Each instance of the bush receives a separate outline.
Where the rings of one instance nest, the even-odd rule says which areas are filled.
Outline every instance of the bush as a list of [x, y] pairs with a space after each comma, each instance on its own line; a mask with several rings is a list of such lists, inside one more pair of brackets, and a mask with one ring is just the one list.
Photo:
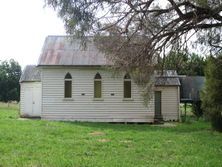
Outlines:
[[222, 132], [222, 53], [221, 55], [215, 58], [216, 57], [209, 57], [207, 61], [207, 65], [205, 71], [206, 80], [204, 90], [203, 90], [201, 95], [202, 105], [202, 109], [204, 110], [204, 114], [211, 122], [213, 128], [218, 131]]
[[221, 113], [215, 112], [211, 117], [211, 123], [213, 128], [218, 131], [222, 132], [222, 117]]
[[201, 101], [195, 101], [194, 103], [193, 101], [192, 108], [192, 113], [198, 118], [202, 117], [203, 115], [203, 111], [201, 107]]

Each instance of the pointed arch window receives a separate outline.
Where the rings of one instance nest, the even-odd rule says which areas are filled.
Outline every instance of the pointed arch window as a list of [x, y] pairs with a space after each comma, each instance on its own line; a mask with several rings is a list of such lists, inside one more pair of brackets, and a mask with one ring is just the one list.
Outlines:
[[102, 98], [102, 78], [100, 74], [98, 73], [97, 73], [94, 78], [94, 98]]
[[68, 73], [65, 75], [64, 82], [64, 97], [67, 98], [72, 98], [72, 77], [70, 73]]
[[129, 74], [127, 73], [124, 77], [124, 98], [131, 98], [131, 78]]

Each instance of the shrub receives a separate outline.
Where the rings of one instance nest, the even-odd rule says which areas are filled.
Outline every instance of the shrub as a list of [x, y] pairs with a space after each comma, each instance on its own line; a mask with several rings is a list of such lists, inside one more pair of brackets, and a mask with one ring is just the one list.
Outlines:
[[192, 108], [192, 113], [198, 118], [202, 117], [203, 115], [203, 111], [201, 107], [201, 101], [195, 101], [194, 103], [193, 101]]
[[211, 123], [213, 128], [218, 131], [222, 132], [222, 113], [220, 112], [216, 112], [218, 111], [214, 112], [214, 113], [211, 117]]
[[204, 110], [204, 114], [211, 122], [213, 128], [218, 131], [222, 131], [222, 53], [221, 55], [215, 58], [216, 57], [209, 57], [207, 61], [207, 65], [205, 71], [206, 80], [204, 89], [201, 95], [202, 103], [202, 109]]

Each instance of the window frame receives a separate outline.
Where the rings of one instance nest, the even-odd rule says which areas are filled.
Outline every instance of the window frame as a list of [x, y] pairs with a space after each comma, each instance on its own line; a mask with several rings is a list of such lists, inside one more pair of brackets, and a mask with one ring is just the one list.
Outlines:
[[[67, 72], [64, 78], [64, 99], [72, 99], [72, 75], [68, 72]], [[66, 82], [70, 82], [70, 91], [69, 94], [70, 92], [70, 97], [67, 97], [66, 94]]]
[[[101, 74], [98, 72], [97, 72], [94, 77], [93, 82], [93, 99], [96, 101], [102, 101], [103, 99], [103, 83]], [[100, 82], [101, 96], [102, 97], [95, 97], [95, 90], [96, 86], [95, 88], [95, 83], [99, 81]], [[97, 77], [98, 74], [99, 76], [99, 78], [95, 78]]]
[[[132, 80], [130, 75], [128, 74], [130, 73], [126, 73], [123, 78], [123, 101], [132, 101], [133, 100], [132, 95]], [[130, 97], [125, 97], [125, 82], [130, 82]]]

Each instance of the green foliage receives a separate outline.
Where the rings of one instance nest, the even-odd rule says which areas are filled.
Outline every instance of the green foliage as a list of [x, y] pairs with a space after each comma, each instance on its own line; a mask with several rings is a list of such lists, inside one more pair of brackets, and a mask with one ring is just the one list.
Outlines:
[[197, 167], [210, 166], [221, 166], [222, 148], [221, 133], [211, 131], [209, 123], [201, 121], [191, 121], [189, 124], [185, 123], [167, 123], [164, 125], [156, 126], [144, 124], [144, 125], [131, 124], [127, 125], [121, 124], [74, 122], [62, 122], [38, 120], [31, 120], [17, 119], [16, 109], [13, 111], [5, 106], [0, 109], [0, 166], [6, 167], [23, 166], [31, 167], [38, 166], [67, 167], [71, 166], [76, 167], [138, 167], [177, 166], [186, 167], [193, 166]]
[[194, 101], [192, 105], [192, 113], [198, 118], [202, 117], [203, 115], [203, 111], [201, 107], [201, 101]]
[[205, 7], [209, 7], [208, 4], [208, 0], [193, 0], [200, 6]]
[[219, 57], [209, 57], [207, 61], [207, 65], [205, 70], [206, 80], [205, 86], [203, 91], [201, 95], [201, 98], [203, 103], [202, 107], [206, 116], [211, 120], [213, 128], [216, 130], [222, 131], [222, 55], [217, 56]]
[[187, 75], [193, 76], [191, 75], [196, 76], [194, 75], [204, 76], [204, 67], [206, 63], [205, 64], [205, 60], [204, 57], [198, 55], [193, 53], [194, 54], [189, 55], [189, 58], [187, 64], [188, 64], [187, 67], [188, 65], [187, 70]]
[[198, 55], [193, 53], [194, 54], [190, 54], [179, 52], [172, 52], [167, 56], [166, 57], [164, 61], [164, 68], [168, 70], [175, 70], [179, 73], [177, 74], [183, 75], [196, 76], [194, 75], [204, 76], [204, 71], [205, 61], [204, 57]]
[[212, 127], [216, 130], [222, 132], [222, 114], [220, 111], [219, 113], [217, 109], [212, 109], [213, 114], [211, 116]]
[[178, 53], [174, 52], [171, 52], [170, 54], [165, 57], [165, 59], [163, 59], [164, 69], [171, 70], [175, 70], [181, 75], [186, 74], [186, 68], [188, 59], [189, 59], [187, 54], [179, 52]]
[[11, 59], [12, 60], [0, 62], [0, 101], [4, 101], [5, 102], [14, 100], [19, 101], [19, 97], [20, 90], [19, 81], [21, 74], [21, 68], [19, 64], [15, 60]]

